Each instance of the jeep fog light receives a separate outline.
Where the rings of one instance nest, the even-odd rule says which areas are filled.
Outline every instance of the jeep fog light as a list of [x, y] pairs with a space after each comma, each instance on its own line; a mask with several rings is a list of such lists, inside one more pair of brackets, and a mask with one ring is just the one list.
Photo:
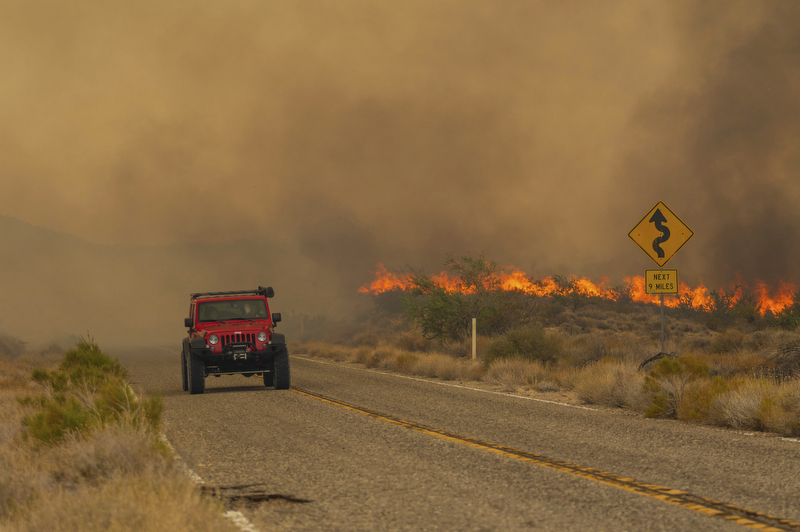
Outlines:
[[207, 340], [210, 345], [215, 345], [219, 343], [219, 338], [217, 335], [213, 334], [209, 336]]
[[257, 336], [258, 341], [259, 341], [263, 342], [267, 340], [267, 336], [266, 332], [262, 331], [258, 333]]

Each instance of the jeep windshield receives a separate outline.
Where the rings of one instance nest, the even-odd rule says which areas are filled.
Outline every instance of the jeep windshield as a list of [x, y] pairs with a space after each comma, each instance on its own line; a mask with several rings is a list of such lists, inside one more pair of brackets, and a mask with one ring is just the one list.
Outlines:
[[198, 305], [198, 322], [218, 322], [242, 320], [248, 320], [267, 319], [267, 313], [265, 301], [262, 299], [242, 299], [238, 300], [212, 301], [200, 302]]

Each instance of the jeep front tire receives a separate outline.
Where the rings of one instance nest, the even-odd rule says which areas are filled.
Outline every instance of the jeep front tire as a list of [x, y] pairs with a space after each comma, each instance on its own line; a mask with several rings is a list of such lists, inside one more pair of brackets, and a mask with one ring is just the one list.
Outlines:
[[181, 363], [182, 385], [182, 391], [188, 391], [189, 388], [187, 370], [187, 365], [186, 354], [184, 350], [181, 354]]
[[195, 354], [190, 352], [188, 357], [188, 365], [187, 369], [188, 379], [188, 385], [190, 394], [203, 394], [205, 389], [205, 369], [203, 360]]
[[282, 351], [275, 355], [274, 364], [274, 381], [275, 389], [279, 389], [281, 390], [290, 388], [290, 371], [288, 351], [284, 346]]

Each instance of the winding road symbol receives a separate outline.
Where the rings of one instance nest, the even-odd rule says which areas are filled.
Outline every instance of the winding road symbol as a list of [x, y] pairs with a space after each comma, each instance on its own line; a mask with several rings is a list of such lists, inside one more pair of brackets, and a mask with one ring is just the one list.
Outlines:
[[630, 232], [629, 236], [659, 267], [663, 267], [671, 258], [693, 235], [693, 231], [687, 226], [662, 202], [658, 202]]
[[663, 224], [667, 224], [667, 220], [661, 212], [659, 208], [655, 212], [649, 220], [649, 223], [655, 223], [655, 228], [662, 233], [662, 234], [654, 239], [652, 246], [659, 259], [664, 259], [665, 253], [660, 245], [665, 242], [670, 238], [670, 230]]

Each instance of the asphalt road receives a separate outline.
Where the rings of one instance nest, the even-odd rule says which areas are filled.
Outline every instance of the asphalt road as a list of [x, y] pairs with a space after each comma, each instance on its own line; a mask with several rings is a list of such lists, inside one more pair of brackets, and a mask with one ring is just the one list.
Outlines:
[[[146, 392], [162, 392], [166, 409], [164, 420], [166, 436], [179, 454], [206, 483], [233, 497], [247, 495], [235, 505], [261, 530], [554, 530], [745, 530], [746, 516], [719, 517], [664, 501], [671, 496], [647, 496], [603, 482], [595, 476], [552, 469], [541, 462], [550, 459], [594, 469], [643, 483], [656, 485], [800, 523], [800, 441], [666, 421], [648, 420], [612, 409], [583, 409], [483, 391], [427, 379], [413, 379], [373, 370], [292, 356], [292, 390], [276, 391], [255, 378], [228, 376], [207, 379], [206, 394], [193, 396], [181, 390], [178, 350], [151, 348], [115, 352], [131, 371], [134, 383]], [[416, 424], [413, 428], [351, 408], [359, 407]], [[520, 456], [489, 449], [492, 443], [520, 452]], [[349, 408], [299, 392], [303, 391], [349, 404]], [[452, 437], [453, 433], [475, 439], [466, 442]], [[800, 530], [784, 523], [783, 529]]]

